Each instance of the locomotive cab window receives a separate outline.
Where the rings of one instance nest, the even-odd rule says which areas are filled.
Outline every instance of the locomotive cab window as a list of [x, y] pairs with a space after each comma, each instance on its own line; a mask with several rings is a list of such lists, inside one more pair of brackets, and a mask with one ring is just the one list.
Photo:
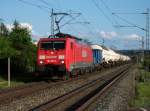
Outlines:
[[51, 41], [49, 42], [41, 42], [40, 47], [41, 50], [54, 50], [65, 49], [65, 41]]
[[40, 49], [45, 50], [53, 49], [53, 43], [51, 42], [42, 42], [40, 45]]
[[54, 50], [65, 49], [65, 41], [54, 41], [53, 44], [53, 48]]

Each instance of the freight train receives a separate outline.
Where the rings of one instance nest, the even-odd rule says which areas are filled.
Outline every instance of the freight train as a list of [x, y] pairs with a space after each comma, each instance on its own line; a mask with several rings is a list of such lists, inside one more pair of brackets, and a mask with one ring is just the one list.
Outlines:
[[103, 64], [103, 67], [111, 66], [112, 65], [116, 65], [117, 63], [126, 62], [130, 61], [130, 57], [127, 56], [122, 54], [116, 53], [114, 50], [107, 48], [104, 46], [93, 44], [95, 45], [91, 45], [91, 47], [93, 51], [94, 64], [95, 66], [99, 66], [99, 64]]
[[92, 45], [86, 42], [85, 42], [81, 39], [68, 34], [59, 33], [52, 36], [51, 36], [48, 38], [41, 38], [38, 43], [37, 60], [37, 66], [38, 72], [46, 72], [50, 75], [52, 76], [56, 75], [68, 79], [69, 77], [78, 76], [78, 74], [86, 73], [87, 72], [91, 72], [94, 70], [98, 69], [103, 66], [106, 67], [115, 64], [115, 62], [122, 61], [128, 61], [131, 59], [127, 56], [123, 55], [117, 53], [112, 50], [105, 47], [103, 47], [99, 45]]

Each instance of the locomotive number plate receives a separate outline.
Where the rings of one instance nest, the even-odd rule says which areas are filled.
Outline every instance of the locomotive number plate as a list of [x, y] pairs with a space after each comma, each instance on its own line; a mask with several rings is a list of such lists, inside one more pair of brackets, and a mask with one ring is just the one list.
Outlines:
[[57, 56], [46, 56], [46, 59], [53, 59], [57, 58]]

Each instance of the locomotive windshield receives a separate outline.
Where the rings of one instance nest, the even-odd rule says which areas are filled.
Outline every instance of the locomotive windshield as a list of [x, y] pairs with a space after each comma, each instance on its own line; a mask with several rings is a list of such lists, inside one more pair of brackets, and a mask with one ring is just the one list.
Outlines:
[[65, 41], [50, 41], [46, 42], [42, 42], [40, 45], [40, 49], [45, 50], [54, 50], [65, 49]]

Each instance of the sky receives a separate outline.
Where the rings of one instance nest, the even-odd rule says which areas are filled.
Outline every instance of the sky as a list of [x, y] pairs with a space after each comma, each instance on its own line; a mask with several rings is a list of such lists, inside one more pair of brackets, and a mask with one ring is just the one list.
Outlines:
[[[56, 13], [60, 12], [67, 13], [71, 14], [71, 16], [66, 16], [60, 21], [60, 26], [64, 24], [68, 21], [73, 20], [59, 29], [61, 32], [71, 34], [78, 37], [89, 40], [93, 44], [102, 44], [108, 47], [118, 49], [141, 49], [141, 38], [146, 36], [144, 31], [139, 28], [141, 28], [145, 28], [146, 23], [146, 15], [138, 13], [146, 13], [146, 9], [150, 7], [150, 0], [0, 0], [0, 17], [9, 29], [11, 30], [14, 20], [16, 20], [20, 23], [25, 27], [28, 27], [31, 32], [33, 40], [38, 40], [43, 37], [48, 37], [51, 33], [51, 9], [53, 8]], [[119, 26], [132, 26], [135, 25], [139, 27], [131, 27], [116, 27]], [[81, 13], [80, 15], [77, 13]], [[120, 14], [125, 13], [127, 14]]]

